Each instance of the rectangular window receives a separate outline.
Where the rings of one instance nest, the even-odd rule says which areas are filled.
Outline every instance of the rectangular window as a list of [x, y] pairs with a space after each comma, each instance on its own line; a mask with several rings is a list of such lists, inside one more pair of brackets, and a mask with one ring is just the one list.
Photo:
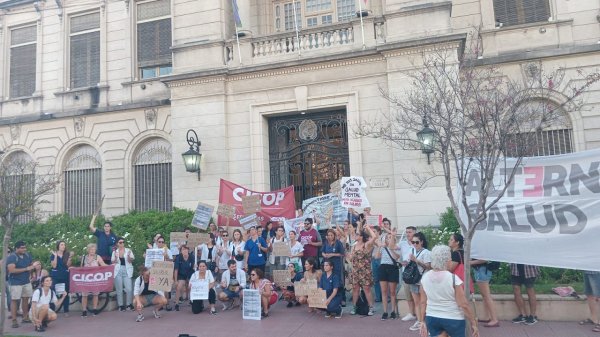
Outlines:
[[171, 74], [172, 64], [172, 56], [171, 49], [172, 39], [170, 9], [170, 4], [169, 0], [159, 0], [137, 4], [137, 58], [141, 78], [148, 78]]
[[70, 22], [70, 88], [77, 88], [95, 86], [99, 83], [100, 79], [100, 17], [99, 13], [92, 13], [90, 14], [80, 15], [71, 17]]
[[293, 5], [295, 2], [296, 10], [296, 20], [298, 28], [302, 28], [302, 23], [305, 22], [307, 27], [313, 27], [341, 22], [345, 22], [349, 21], [355, 17], [355, 0], [297, 0], [294, 2], [282, 0], [275, 0], [275, 24], [278, 29], [277, 23], [279, 18], [278, 11], [279, 7], [283, 5], [284, 13], [284, 27], [286, 31], [295, 30], [294, 21]]
[[[294, 24], [294, 8], [292, 3], [285, 3], [284, 8], [285, 30], [295, 30], [296, 28]], [[302, 2], [298, 1], [294, 3], [296, 8], [295, 13], [296, 22], [298, 29], [302, 28], [302, 18], [301, 3]]]
[[9, 98], [21, 97], [30, 96], [34, 93], [36, 84], [36, 55], [37, 27], [34, 25], [10, 30], [10, 64], [9, 87]]
[[[337, 0], [337, 18], [338, 22], [342, 22], [349, 21], [355, 17], [356, 13], [355, 4], [355, 0]], [[361, 1], [363, 0], [358, 0]]]
[[541, 22], [547, 22], [551, 16], [550, 9], [549, 0], [493, 0], [495, 18], [497, 25], [507, 26], [530, 23]]

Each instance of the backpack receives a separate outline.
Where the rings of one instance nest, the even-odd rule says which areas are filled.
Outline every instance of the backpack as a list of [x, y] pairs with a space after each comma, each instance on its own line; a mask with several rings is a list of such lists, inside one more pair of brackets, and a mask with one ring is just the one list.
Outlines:
[[500, 267], [500, 262], [494, 261], [488, 261], [486, 265], [486, 269], [490, 271], [495, 271], [499, 269]]
[[356, 314], [359, 315], [364, 316], [368, 316], [369, 310], [369, 305], [366, 299], [365, 291], [361, 288], [360, 294], [358, 299], [356, 303]]
[[[402, 277], [403, 281], [407, 284], [418, 284], [421, 279], [422, 275], [419, 270], [419, 268], [416, 262], [414, 261], [410, 261], [405, 268], [402, 274]], [[416, 255], [417, 258], [423, 250]]]

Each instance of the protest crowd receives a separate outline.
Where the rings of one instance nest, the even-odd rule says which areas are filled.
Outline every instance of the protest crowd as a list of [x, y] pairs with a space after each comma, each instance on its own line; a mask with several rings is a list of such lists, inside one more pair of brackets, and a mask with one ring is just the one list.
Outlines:
[[[319, 232], [320, 219], [296, 210], [296, 217], [301, 220], [294, 229], [270, 220], [263, 226], [258, 224], [242, 227], [218, 226], [211, 221], [201, 243], [193, 238], [199, 235], [188, 229], [181, 233], [171, 233], [169, 244], [162, 233], [156, 233], [145, 252], [133, 252], [127, 245], [126, 239], [115, 234], [112, 223], [105, 222], [102, 229], [89, 225], [96, 242], [89, 244], [79, 267], [72, 264], [74, 253], [60, 240], [47, 263], [32, 260], [23, 241], [15, 242], [14, 250], [7, 258], [8, 299], [13, 327], [18, 327], [17, 312], [22, 311], [21, 324], [31, 323], [36, 331], [44, 331], [60, 310], [69, 316], [69, 293], [73, 293], [74, 271], [110, 268], [119, 311], [135, 311], [135, 322], [142, 322], [148, 313], [143, 310], [149, 306], [153, 318], [160, 318], [164, 311], [182, 311], [186, 308], [196, 315], [206, 310], [211, 315], [238, 308], [255, 319], [263, 319], [271, 315], [271, 306], [279, 300], [287, 302], [287, 308], [306, 307], [308, 311], [322, 310], [325, 317], [342, 318], [343, 307], [348, 307], [350, 315], [375, 316], [375, 301], [382, 304], [381, 320], [414, 321], [409, 330], [432, 336], [447, 334], [454, 337], [464, 335], [468, 321], [474, 336], [479, 335], [478, 327], [495, 328], [500, 326], [490, 292], [489, 283], [498, 267], [497, 261], [472, 260], [474, 280], [483, 298], [485, 312], [478, 320], [466, 300], [465, 291], [474, 291], [473, 283], [467, 287], [463, 284], [464, 268], [463, 236], [458, 233], [452, 235], [447, 246], [438, 245], [429, 250], [427, 238], [410, 225], [399, 233], [389, 219], [380, 216], [380, 222], [373, 224], [371, 209], [367, 206], [361, 214], [350, 208], [345, 221]], [[511, 264], [512, 285], [519, 314], [511, 322], [532, 325], [537, 322], [534, 284], [540, 270], [536, 266]], [[592, 325], [594, 332], [600, 332], [597, 301], [600, 290], [600, 272], [584, 272], [585, 289], [591, 315], [579, 323]], [[98, 291], [82, 293], [82, 317], [98, 315]], [[400, 314], [396, 298], [401, 290], [408, 302], [409, 311]], [[253, 296], [256, 300], [254, 308], [245, 308], [244, 296]], [[134, 278], [134, 260], [140, 257], [145, 259]], [[87, 274], [77, 279], [99, 281], [98, 274]], [[527, 308], [521, 296], [521, 286], [525, 287], [529, 299]], [[162, 284], [152, 284], [151, 278]]]

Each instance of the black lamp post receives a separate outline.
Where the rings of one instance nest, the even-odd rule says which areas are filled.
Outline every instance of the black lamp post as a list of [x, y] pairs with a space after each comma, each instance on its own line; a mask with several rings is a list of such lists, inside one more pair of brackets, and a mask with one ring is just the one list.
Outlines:
[[421, 144], [421, 152], [427, 155], [428, 164], [430, 164], [430, 156], [434, 151], [435, 131], [429, 127], [426, 119], [424, 117], [423, 122], [424, 127], [421, 131], [417, 132], [418, 139]]
[[200, 152], [200, 148], [201, 144], [195, 131], [191, 129], [187, 130], [186, 138], [187, 142], [190, 147], [187, 151], [182, 154], [183, 161], [187, 172], [197, 172], [198, 180], [200, 180], [200, 173], [201, 175], [200, 166], [200, 162], [202, 154]]

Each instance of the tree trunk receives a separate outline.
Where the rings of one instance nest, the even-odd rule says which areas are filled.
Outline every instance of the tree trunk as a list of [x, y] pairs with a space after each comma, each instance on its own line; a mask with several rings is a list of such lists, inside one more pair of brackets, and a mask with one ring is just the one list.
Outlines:
[[6, 219], [2, 219], [2, 223], [4, 224], [5, 228], [5, 234], [3, 239], [2, 250], [2, 270], [0, 273], [0, 289], [1, 293], [0, 300], [0, 337], [4, 337], [4, 332], [6, 316], [6, 312], [5, 305], [7, 296], [6, 289], [6, 275], [7, 269], [6, 269], [8, 253], [8, 247], [11, 239], [12, 231], [12, 225]]
[[[464, 251], [464, 274], [465, 294], [467, 302], [469, 302], [471, 296], [470, 291], [471, 275], [470, 271], [471, 265], [470, 266], [471, 254], [471, 246], [472, 238], [474, 234], [475, 230], [471, 230], [465, 234], [463, 247]], [[471, 336], [471, 332], [472, 330], [468, 321], [467, 320], [467, 325], [466, 336]], [[477, 321], [477, 315], [475, 307], [475, 302], [473, 298], [473, 313], [475, 317], [475, 321]]]

